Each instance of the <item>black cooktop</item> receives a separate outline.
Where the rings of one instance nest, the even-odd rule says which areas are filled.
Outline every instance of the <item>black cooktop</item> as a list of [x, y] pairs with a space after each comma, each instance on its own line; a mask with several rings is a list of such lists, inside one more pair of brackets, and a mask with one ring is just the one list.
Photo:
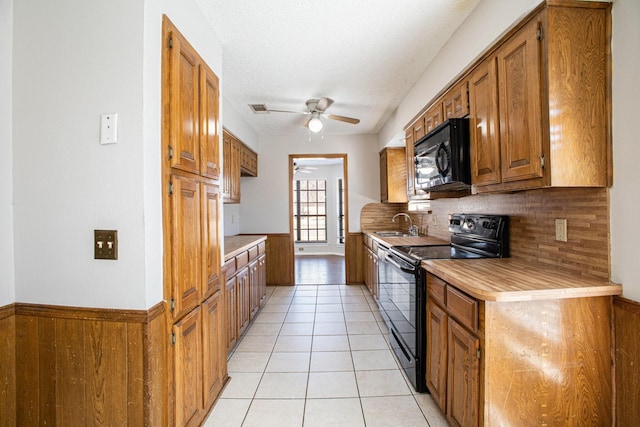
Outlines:
[[407, 256], [419, 261], [425, 259], [459, 259], [480, 258], [482, 255], [472, 252], [450, 245], [425, 245], [423, 246], [395, 246], [392, 248]]

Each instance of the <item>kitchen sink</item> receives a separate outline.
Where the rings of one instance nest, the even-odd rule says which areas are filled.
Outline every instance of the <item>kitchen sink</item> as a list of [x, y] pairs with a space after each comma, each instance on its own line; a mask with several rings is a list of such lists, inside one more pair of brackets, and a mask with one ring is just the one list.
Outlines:
[[410, 235], [401, 231], [377, 231], [374, 233], [381, 237], [410, 237]]

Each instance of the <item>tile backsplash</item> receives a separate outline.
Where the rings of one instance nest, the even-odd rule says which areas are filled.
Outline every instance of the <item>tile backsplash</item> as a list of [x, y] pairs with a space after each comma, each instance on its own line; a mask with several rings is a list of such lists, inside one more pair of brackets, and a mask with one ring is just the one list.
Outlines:
[[[532, 190], [508, 194], [489, 194], [473, 195], [461, 198], [431, 200], [430, 212], [410, 212], [415, 224], [422, 230], [428, 230], [428, 234], [448, 240], [450, 236], [448, 229], [448, 216], [452, 213], [481, 213], [510, 215], [510, 248], [512, 257], [545, 264], [585, 277], [596, 277], [608, 279], [610, 274], [609, 201], [608, 190], [604, 188], [552, 188], [548, 189]], [[374, 217], [372, 210], [384, 217], [382, 224], [390, 222], [387, 216], [407, 209], [406, 205], [392, 205], [378, 209], [377, 205], [364, 207], [368, 217]], [[567, 242], [555, 241], [555, 219], [567, 219]], [[363, 231], [367, 229], [366, 222], [361, 219]]]

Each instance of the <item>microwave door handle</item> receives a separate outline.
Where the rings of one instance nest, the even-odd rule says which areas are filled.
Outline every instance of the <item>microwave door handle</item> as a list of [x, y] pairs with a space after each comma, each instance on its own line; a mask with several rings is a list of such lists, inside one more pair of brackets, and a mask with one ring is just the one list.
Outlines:
[[399, 269], [403, 271], [408, 273], [415, 274], [415, 268], [407, 269], [408, 268], [402, 266], [397, 262], [387, 253], [385, 256], [385, 260]]

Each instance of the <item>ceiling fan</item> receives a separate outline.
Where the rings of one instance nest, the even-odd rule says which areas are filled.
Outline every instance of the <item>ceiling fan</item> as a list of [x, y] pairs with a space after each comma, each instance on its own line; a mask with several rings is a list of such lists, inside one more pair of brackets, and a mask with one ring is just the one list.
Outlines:
[[[265, 106], [263, 112], [276, 112], [302, 114], [310, 116], [305, 121], [303, 125], [309, 128], [310, 131], [316, 133], [322, 129], [323, 124], [320, 118], [323, 117], [352, 124], [357, 124], [361, 121], [358, 119], [339, 115], [329, 114], [325, 112], [334, 102], [334, 100], [324, 97], [317, 99], [311, 99], [306, 101], [307, 112], [303, 112], [287, 110], [274, 109], [270, 109]], [[257, 113], [255, 106], [250, 107]]]
[[294, 174], [299, 172], [307, 174], [312, 173], [313, 170], [317, 170], [318, 169], [317, 167], [309, 166], [302, 166], [300, 165], [296, 162], [294, 162]]

